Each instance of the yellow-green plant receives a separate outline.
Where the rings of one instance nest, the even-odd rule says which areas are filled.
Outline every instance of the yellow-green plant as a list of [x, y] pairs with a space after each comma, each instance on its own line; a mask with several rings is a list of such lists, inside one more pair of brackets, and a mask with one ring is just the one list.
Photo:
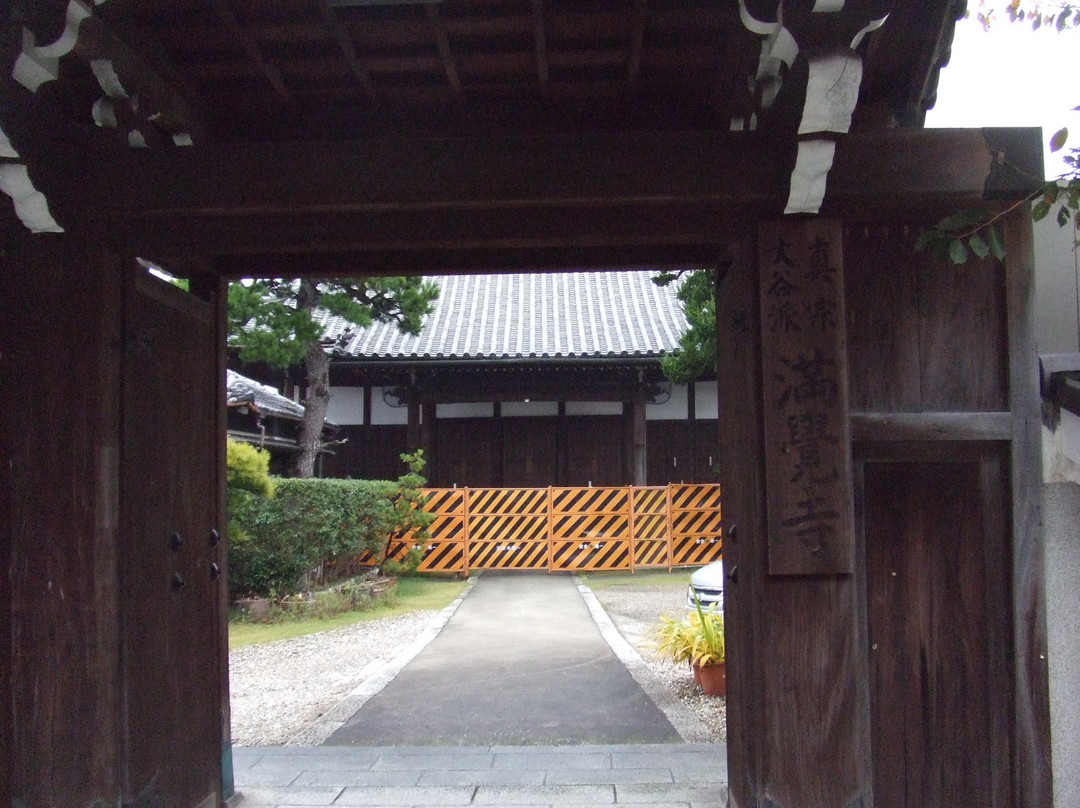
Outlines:
[[669, 657], [675, 662], [685, 662], [698, 666], [724, 663], [726, 656], [723, 616], [713, 609], [703, 610], [698, 601], [695, 611], [685, 619], [677, 620], [662, 617], [662, 624], [655, 634], [655, 647], [661, 655]]

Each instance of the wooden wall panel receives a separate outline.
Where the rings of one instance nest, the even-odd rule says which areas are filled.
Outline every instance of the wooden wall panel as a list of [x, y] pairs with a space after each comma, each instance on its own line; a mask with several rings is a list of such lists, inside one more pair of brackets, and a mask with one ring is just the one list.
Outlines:
[[[399, 456], [407, 450], [407, 426], [363, 426], [341, 426], [338, 435], [338, 439], [345, 439], [345, 443], [333, 447], [333, 455], [327, 455], [324, 460], [324, 476], [363, 479], [395, 479], [406, 470]], [[424, 474], [430, 478], [433, 469], [427, 468]]]
[[647, 446], [648, 450], [647, 469], [647, 485], [666, 485], [670, 483], [693, 482], [694, 457], [688, 421], [647, 421]]
[[488, 487], [501, 485], [501, 453], [497, 453], [499, 421], [492, 419], [443, 419], [436, 422], [434, 470], [429, 477], [429, 485], [441, 487]]
[[1002, 411], [1008, 409], [1007, 352], [1004, 273], [997, 261], [973, 261], [961, 267], [949, 266], [935, 262], [929, 254], [919, 254], [919, 324], [922, 383], [921, 408], [925, 411]]
[[[578, 416], [566, 418], [566, 437], [564, 442], [566, 455], [566, 480], [555, 480], [554, 484], [563, 484], [571, 486], [605, 486], [630, 484], [632, 479], [623, 468], [623, 458], [620, 452], [623, 425], [620, 416]], [[511, 439], [508, 432], [507, 441]]]
[[845, 229], [844, 256], [845, 268], [850, 404], [852, 411], [914, 412], [921, 410], [919, 332], [914, 326], [918, 309], [918, 274], [913, 270], [903, 270], [899, 268], [907, 253], [908, 247], [902, 233], [895, 229], [869, 228]]
[[3, 804], [42, 808], [63, 805], [115, 804], [119, 737], [116, 543], [117, 539], [120, 287], [115, 261], [104, 255], [93, 256], [70, 236], [25, 237], [6, 247], [0, 279], [0, 299], [13, 302], [0, 322], [0, 368], [5, 399], [0, 440], [4, 446], [2, 532], [0, 543], [4, 553], [3, 616], [2, 688], [0, 793]]
[[941, 263], [928, 254], [913, 251], [914, 229], [873, 227], [845, 229], [845, 262], [851, 411], [859, 412], [990, 412], [1007, 410], [1007, 351], [1004, 276], [1000, 265], [992, 261], [973, 261], [961, 268]]
[[557, 455], [559, 439], [559, 426], [556, 418], [515, 417], [502, 419], [501, 427], [503, 432], [502, 485], [508, 487], [543, 487], [556, 483]]
[[1006, 493], [997, 474], [997, 490], [986, 490], [978, 459], [963, 463], [866, 463], [865, 470], [867, 589], [875, 804], [899, 808], [921, 808], [928, 805], [977, 805], [992, 808], [1011, 804], [1008, 745], [1002, 737], [1008, 722], [1011, 675], [994, 661], [1000, 656], [996, 646], [1006, 643], [1012, 631], [1003, 593], [998, 588], [1006, 562], [1006, 537], [999, 529], [988, 533], [987, 526], [1001, 527], [1003, 521], [985, 512], [998, 507]]

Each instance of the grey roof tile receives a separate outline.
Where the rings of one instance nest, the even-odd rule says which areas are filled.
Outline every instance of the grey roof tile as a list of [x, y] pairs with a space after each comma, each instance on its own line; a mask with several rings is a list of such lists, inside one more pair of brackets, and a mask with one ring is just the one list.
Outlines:
[[651, 271], [615, 271], [607, 272], [439, 276], [431, 279], [440, 286], [440, 295], [419, 336], [401, 334], [394, 323], [376, 323], [365, 329], [356, 329], [342, 318], [319, 312], [327, 340], [337, 340], [350, 330], [354, 332], [340, 348], [345, 355], [385, 359], [421, 359], [633, 357], [659, 356], [674, 349], [687, 324], [673, 287], [659, 287], [651, 282]]
[[227, 370], [227, 402], [229, 406], [249, 405], [261, 412], [299, 420], [303, 418], [304, 410], [303, 406], [283, 396], [274, 387], [259, 383], [232, 370]]

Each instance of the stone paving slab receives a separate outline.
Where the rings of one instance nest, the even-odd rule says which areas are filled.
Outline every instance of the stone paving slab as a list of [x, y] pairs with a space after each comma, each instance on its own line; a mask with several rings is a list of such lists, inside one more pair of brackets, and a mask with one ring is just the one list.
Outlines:
[[241, 808], [285, 808], [289, 806], [344, 805], [426, 808], [448, 805], [550, 806], [560, 808], [596, 808], [603, 805], [633, 805], [639, 808], [721, 808], [727, 797], [726, 747], [722, 744], [656, 744], [639, 746], [466, 747], [450, 750], [444, 747], [321, 748], [300, 754], [292, 747], [234, 749], [234, 769]]

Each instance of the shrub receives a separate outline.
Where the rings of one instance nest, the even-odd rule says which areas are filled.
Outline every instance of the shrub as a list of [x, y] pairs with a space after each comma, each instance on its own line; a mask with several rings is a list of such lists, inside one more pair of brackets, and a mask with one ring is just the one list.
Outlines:
[[368, 553], [375, 565], [381, 566], [394, 542], [412, 536], [419, 540], [427, 538], [426, 529], [433, 517], [422, 510], [422, 454], [402, 455], [410, 470], [397, 481], [326, 479], [276, 479], [273, 499], [249, 498], [237, 512], [238, 538], [230, 544], [230, 585], [235, 594], [282, 595], [295, 591], [300, 578], [321, 563]]

